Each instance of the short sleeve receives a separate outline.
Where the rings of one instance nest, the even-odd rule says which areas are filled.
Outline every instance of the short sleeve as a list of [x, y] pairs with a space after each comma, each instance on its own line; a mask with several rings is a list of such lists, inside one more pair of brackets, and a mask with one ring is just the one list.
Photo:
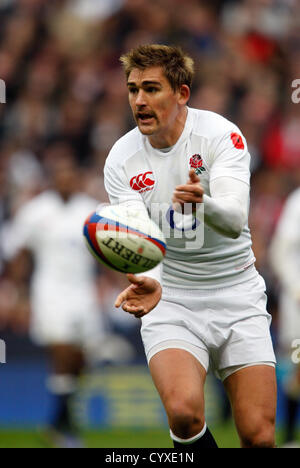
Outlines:
[[221, 136], [218, 136], [213, 139], [210, 146], [210, 159], [211, 163], [210, 174], [210, 181], [224, 176], [234, 178], [244, 182], [250, 185], [250, 155], [247, 146], [246, 140], [237, 127], [234, 127], [232, 130], [227, 132]]
[[105, 188], [109, 197], [111, 204], [119, 204], [129, 202], [143, 202], [141, 195], [133, 190], [131, 188], [122, 167], [118, 167], [114, 168], [111, 164], [106, 163], [104, 169], [104, 182]]

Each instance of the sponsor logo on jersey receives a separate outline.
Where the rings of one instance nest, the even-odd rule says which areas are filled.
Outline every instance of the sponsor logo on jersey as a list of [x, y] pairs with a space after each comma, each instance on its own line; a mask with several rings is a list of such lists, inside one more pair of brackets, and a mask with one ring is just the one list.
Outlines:
[[240, 149], [244, 149], [244, 144], [242, 138], [239, 134], [235, 133], [231, 133], [231, 139], [235, 148]]
[[151, 190], [154, 188], [155, 182], [153, 174], [153, 172], [149, 171], [148, 172], [139, 174], [139, 175], [133, 177], [130, 181], [130, 185], [132, 189], [141, 193]]
[[201, 173], [206, 171], [206, 170], [203, 166], [203, 160], [200, 154], [194, 154], [190, 159], [189, 163], [191, 168], [194, 168], [197, 175], [200, 175]]

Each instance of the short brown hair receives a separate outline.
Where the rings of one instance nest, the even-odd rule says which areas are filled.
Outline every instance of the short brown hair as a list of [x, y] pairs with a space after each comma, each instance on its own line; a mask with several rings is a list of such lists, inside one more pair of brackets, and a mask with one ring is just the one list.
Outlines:
[[180, 47], [155, 44], [149, 45], [142, 45], [121, 56], [120, 60], [123, 65], [127, 79], [134, 68], [143, 69], [158, 66], [162, 67], [165, 75], [174, 91], [176, 91], [184, 84], [191, 87], [194, 75], [194, 63], [193, 59], [184, 53]]

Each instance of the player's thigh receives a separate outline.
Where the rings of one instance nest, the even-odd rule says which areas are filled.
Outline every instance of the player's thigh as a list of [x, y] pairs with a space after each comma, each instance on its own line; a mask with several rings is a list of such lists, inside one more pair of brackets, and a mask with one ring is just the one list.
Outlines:
[[275, 432], [275, 427], [277, 396], [277, 389], [275, 368], [267, 365], [255, 365], [241, 369], [228, 377], [223, 383], [228, 393], [232, 406], [235, 421], [239, 434], [241, 438], [254, 438], [261, 433], [262, 439], [264, 430], [267, 438], [271, 436], [272, 432]]
[[149, 366], [152, 378], [168, 414], [184, 412], [196, 412], [204, 417], [204, 387], [206, 376], [206, 370], [194, 356], [186, 350], [173, 348], [163, 350], [154, 355], [150, 361]]

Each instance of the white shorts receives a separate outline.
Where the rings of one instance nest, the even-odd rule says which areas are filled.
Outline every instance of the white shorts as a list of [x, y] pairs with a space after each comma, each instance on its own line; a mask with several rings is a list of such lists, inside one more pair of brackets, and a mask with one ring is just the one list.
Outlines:
[[257, 277], [244, 283], [225, 288], [212, 290], [187, 290], [172, 288], [164, 288], [162, 300], [154, 310], [142, 318], [142, 324], [141, 333], [148, 362], [160, 350], [170, 348], [182, 348], [195, 356], [206, 370], [211, 370], [222, 380], [232, 373], [229, 368], [243, 367], [261, 363], [273, 365], [276, 363], [270, 332], [271, 317], [266, 310], [265, 282], [259, 274]]
[[88, 297], [83, 291], [82, 298], [74, 298], [69, 294], [66, 296], [56, 294], [51, 297], [48, 295], [39, 294], [39, 297], [34, 297], [32, 301], [32, 307], [30, 329], [30, 334], [33, 341], [40, 345], [63, 344], [71, 344], [84, 346], [93, 340], [95, 340], [104, 335], [103, 328], [103, 322], [100, 305], [94, 296]]

